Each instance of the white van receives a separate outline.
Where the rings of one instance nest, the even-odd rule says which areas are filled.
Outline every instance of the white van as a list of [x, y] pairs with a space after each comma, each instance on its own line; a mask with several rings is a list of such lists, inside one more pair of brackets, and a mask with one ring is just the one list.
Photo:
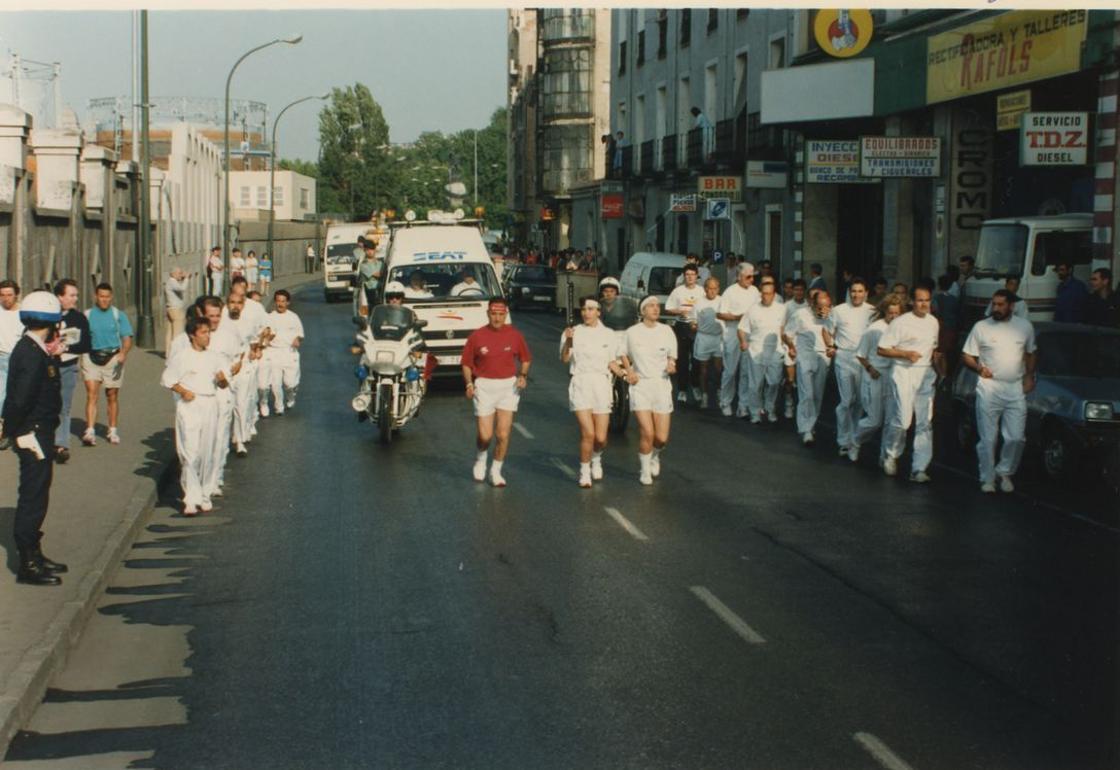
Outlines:
[[1071, 214], [993, 219], [983, 222], [977, 251], [974, 277], [965, 282], [965, 295], [961, 310], [966, 326], [982, 318], [995, 290], [1003, 288], [1006, 277], [1021, 276], [1021, 282], [1017, 294], [1027, 302], [1030, 321], [1053, 321], [1058, 280], [1053, 267], [1059, 262], [1067, 260], [1073, 264], [1075, 277], [1088, 281], [1092, 266], [1092, 213]]
[[620, 278], [621, 295], [631, 298], [638, 302], [648, 295], [656, 295], [662, 307], [675, 286], [677, 278], [682, 274], [686, 259], [684, 255], [662, 252], [639, 252], [632, 255], [625, 265]]
[[[328, 303], [337, 298], [351, 298], [358, 264], [364, 257], [364, 253], [357, 243], [359, 237], [374, 238], [380, 237], [373, 224], [365, 223], [330, 224], [327, 229], [323, 265], [324, 292], [325, 298]], [[379, 249], [386, 250], [388, 238], [382, 237]]]
[[[388, 262], [388, 281], [398, 281], [406, 287], [405, 305], [413, 309], [419, 318], [428, 322], [423, 332], [427, 347], [435, 356], [440, 369], [458, 371], [461, 352], [470, 333], [487, 324], [488, 299], [504, 295], [493, 263], [476, 224], [467, 220], [456, 223], [415, 222], [393, 226]], [[468, 275], [474, 279], [470, 284], [464, 278]]]

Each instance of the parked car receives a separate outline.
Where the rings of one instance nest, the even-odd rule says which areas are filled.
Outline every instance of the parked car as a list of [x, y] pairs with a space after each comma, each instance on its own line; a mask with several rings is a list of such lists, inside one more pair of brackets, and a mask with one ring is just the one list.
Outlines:
[[[1035, 324], [1037, 352], [1037, 385], [1027, 397], [1028, 416], [1026, 432], [1028, 448], [1038, 452], [1045, 474], [1055, 481], [1069, 481], [1084, 465], [1106, 470], [1111, 480], [1117, 471], [1110, 465], [1116, 461], [1120, 441], [1120, 330], [1073, 324], [1043, 322]], [[963, 450], [974, 448], [976, 443], [975, 412], [975, 387], [978, 374], [961, 365], [952, 387], [958, 442]]]
[[552, 308], [556, 292], [557, 277], [554, 268], [542, 265], [511, 264], [507, 265], [502, 278], [506, 296], [512, 308], [536, 307], [546, 309]]

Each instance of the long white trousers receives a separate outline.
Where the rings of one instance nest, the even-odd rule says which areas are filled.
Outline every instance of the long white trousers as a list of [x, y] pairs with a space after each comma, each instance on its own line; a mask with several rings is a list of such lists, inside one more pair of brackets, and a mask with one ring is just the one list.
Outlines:
[[[861, 403], [863, 414], [853, 434], [853, 445], [862, 446], [878, 431], [883, 428], [894, 400], [891, 391], [892, 385], [889, 368], [877, 379], [865, 374], [861, 382]], [[885, 454], [885, 443], [880, 441], [880, 461]]]
[[745, 411], [748, 407], [750, 384], [750, 374], [749, 365], [745, 362], [746, 357], [740, 349], [737, 331], [734, 327], [725, 331], [723, 337], [723, 368], [720, 387], [719, 400], [721, 408], [730, 408], [737, 393], [738, 396], [738, 408]]
[[815, 351], [798, 352], [796, 375], [798, 402], [796, 414], [798, 432], [802, 434], [813, 431], [819, 416], [829, 371], [829, 358]]
[[255, 410], [253, 403], [256, 396], [256, 374], [255, 367], [250, 366], [250, 362], [245, 359], [242, 369], [231, 381], [230, 388], [233, 397], [232, 438], [235, 442], [243, 443], [250, 440]]
[[934, 389], [936, 374], [932, 367], [907, 367], [896, 365], [891, 368], [892, 386], [890, 390], [892, 400], [884, 434], [885, 454], [897, 460], [905, 451], [906, 435], [912, 421], [915, 427], [912, 468], [913, 473], [926, 471], [931, 461], [933, 453], [932, 428]]
[[[296, 392], [300, 383], [300, 360], [298, 351], [269, 348], [265, 353], [263, 360], [268, 362], [267, 367], [269, 371], [269, 385], [272, 395], [275, 413], [283, 413], [287, 405], [294, 404]], [[285, 400], [285, 390], [287, 394], [287, 404]]]
[[[980, 482], [984, 483], [994, 481], [996, 476], [1013, 476], [1019, 467], [1025, 446], [1026, 402], [1021, 380], [1006, 382], [980, 378], [976, 384], [976, 421], [978, 436], [977, 450]], [[995, 461], [997, 439], [1002, 434], [1003, 444], [998, 466]]]
[[856, 443], [855, 436], [861, 413], [861, 392], [860, 387], [864, 372], [857, 358], [855, 351], [837, 350], [835, 358], [834, 372], [838, 388], [839, 400], [835, 413], [836, 417], [837, 442], [840, 447], [846, 448]]
[[207, 479], [212, 472], [212, 465], [215, 460], [213, 447], [218, 418], [218, 404], [215, 396], [196, 396], [191, 402], [179, 400], [176, 405], [176, 431], [175, 436], [176, 448], [181, 467], [181, 481], [185, 506], [192, 507], [209, 503], [209, 494], [204, 488]]
[[766, 353], [756, 356], [747, 354], [746, 358], [749, 370], [749, 392], [747, 405], [753, 417], [763, 411], [772, 416], [775, 412], [777, 396], [784, 376], [782, 356], [780, 352]]
[[217, 405], [217, 414], [215, 420], [215, 426], [212, 437], [212, 461], [209, 468], [210, 472], [203, 480], [204, 495], [210, 496], [219, 490], [223, 482], [225, 464], [229, 454], [233, 409], [233, 398], [229, 388], [223, 388], [218, 390], [214, 398]]

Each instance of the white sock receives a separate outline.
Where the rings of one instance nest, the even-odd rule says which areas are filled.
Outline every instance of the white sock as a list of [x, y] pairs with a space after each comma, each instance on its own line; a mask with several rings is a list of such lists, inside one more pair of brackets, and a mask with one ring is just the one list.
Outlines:
[[591, 462], [586, 463], [580, 462], [580, 475], [589, 475], [591, 471]]
[[593, 463], [601, 463], [602, 453], [601, 449], [600, 451], [593, 451], [591, 461]]
[[477, 452], [476, 457], [476, 463], [480, 463], [485, 464], [487, 460], [488, 456], [488, 450], [482, 450]]
[[498, 460], [494, 460], [491, 466], [491, 473], [494, 475], [500, 475], [503, 461]]
[[643, 454], [639, 453], [640, 466], [643, 474], [650, 472], [650, 465], [653, 454]]

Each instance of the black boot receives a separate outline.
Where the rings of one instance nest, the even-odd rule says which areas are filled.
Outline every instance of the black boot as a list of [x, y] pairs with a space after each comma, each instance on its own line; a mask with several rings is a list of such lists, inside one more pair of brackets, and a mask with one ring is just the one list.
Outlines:
[[35, 557], [33, 550], [20, 549], [19, 558], [20, 564], [16, 579], [18, 583], [34, 585], [59, 585], [63, 581], [56, 575], [49, 573]]
[[38, 545], [34, 550], [33, 555], [43, 568], [46, 571], [53, 574], [59, 574], [68, 572], [68, 568], [66, 564], [56, 562], [45, 556]]

